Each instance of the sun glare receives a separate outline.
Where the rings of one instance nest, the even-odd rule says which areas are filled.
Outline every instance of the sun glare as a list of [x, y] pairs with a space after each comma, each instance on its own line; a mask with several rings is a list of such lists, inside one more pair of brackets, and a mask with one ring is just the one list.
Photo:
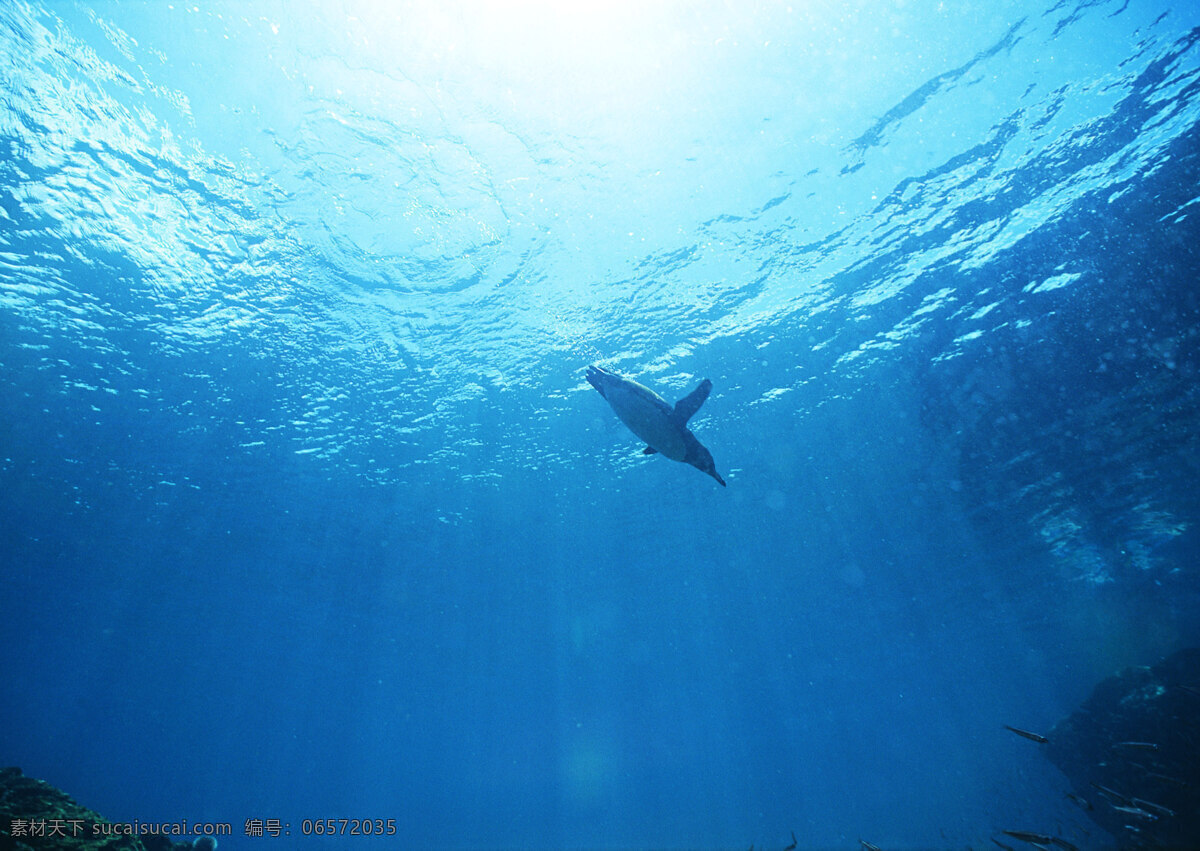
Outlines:
[[557, 2], [553, 0], [494, 1], [480, 4], [482, 12], [476, 26], [477, 45], [501, 73], [512, 73], [524, 83], [534, 82], [543, 87], [565, 86], [586, 96], [614, 89], [626, 89], [630, 84], [652, 85], [669, 45], [664, 43], [668, 29], [663, 18], [666, 7], [626, 0], [603, 2]]
[[633, 105], [660, 90], [669, 74], [677, 72], [672, 57], [678, 53], [681, 7], [672, 2], [638, 2], [634, 0], [576, 0], [454, 0], [399, 5], [384, 1], [353, 7], [374, 50], [394, 51], [407, 62], [422, 56], [421, 77], [441, 79], [484, 92], [499, 92], [530, 109], [563, 109], [595, 101]]

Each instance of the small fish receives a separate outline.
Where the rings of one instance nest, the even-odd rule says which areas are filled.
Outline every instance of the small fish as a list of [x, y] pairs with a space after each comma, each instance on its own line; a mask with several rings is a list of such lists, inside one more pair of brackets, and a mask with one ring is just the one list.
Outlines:
[[1049, 740], [1045, 737], [1036, 733], [1013, 727], [1008, 725], [1004, 725], [1004, 728], [1020, 736], [1039, 743], [1047, 743]]
[[1053, 845], [1066, 851], [1079, 851], [1079, 849], [1071, 843], [1059, 837], [1023, 831], [1004, 830], [1003, 833], [1026, 842], [1036, 848], [1049, 850]]
[[795, 836], [794, 831], [791, 831], [792, 843], [783, 850], [786, 851], [793, 851], [797, 848], [798, 844], [797, 840]]
[[863, 850], [864, 851], [881, 851], [880, 847], [875, 845], [860, 838], [859, 842]]
[[1052, 837], [1048, 835], [1024, 831], [1002, 830], [1003, 833], [1014, 838], [1033, 844], [1046, 844], [1052, 842]]
[[1160, 773], [1152, 771], [1147, 771], [1146, 776], [1157, 780], [1163, 782], [1180, 787], [1188, 787], [1192, 785], [1185, 781]]
[[1132, 799], [1125, 796], [1113, 790], [1094, 782], [1089, 784], [1102, 793], [1105, 797], [1122, 805], [1128, 806], [1132, 806]]
[[1147, 821], [1157, 821], [1159, 816], [1135, 806], [1115, 806], [1114, 804], [1113, 809], [1124, 814]]
[[1090, 802], [1080, 796], [1079, 796], [1069, 792], [1065, 793], [1066, 797], [1082, 809], [1086, 811], [1093, 811], [1094, 808]]
[[1006, 851], [1016, 851], [1013, 847], [1003, 843], [997, 840], [993, 837], [991, 841], [1000, 848]]
[[1176, 816], [1176, 812], [1167, 807], [1135, 797], [1132, 800], [1134, 806], [1154, 812], [1161, 816], [1172, 818]]
[[1154, 743], [1135, 741], [1117, 742], [1114, 747], [1148, 751], [1158, 751], [1160, 746]]

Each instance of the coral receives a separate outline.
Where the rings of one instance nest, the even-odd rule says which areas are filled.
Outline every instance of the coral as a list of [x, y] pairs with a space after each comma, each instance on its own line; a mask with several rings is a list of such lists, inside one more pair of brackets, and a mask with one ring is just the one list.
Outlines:
[[63, 792], [46, 782], [24, 776], [19, 767], [0, 768], [0, 851], [184, 851], [192, 847], [190, 843], [175, 843], [165, 837], [153, 835], [141, 837], [105, 834], [103, 830], [96, 831], [93, 826], [113, 824], [98, 814], [80, 805]]

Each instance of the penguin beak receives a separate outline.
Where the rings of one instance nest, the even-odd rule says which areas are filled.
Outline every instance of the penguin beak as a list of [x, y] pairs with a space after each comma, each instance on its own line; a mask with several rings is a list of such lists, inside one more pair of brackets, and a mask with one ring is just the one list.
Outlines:
[[726, 483], [718, 473], [714, 470], [711, 474], [714, 479], [723, 487], [726, 487]]

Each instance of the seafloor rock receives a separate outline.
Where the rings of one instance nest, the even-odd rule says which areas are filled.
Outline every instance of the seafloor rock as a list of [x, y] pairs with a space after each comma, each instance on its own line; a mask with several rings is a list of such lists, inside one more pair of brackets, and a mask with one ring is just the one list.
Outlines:
[[1100, 683], [1078, 711], [1056, 724], [1049, 734], [1045, 754], [1071, 781], [1077, 801], [1089, 817], [1119, 840], [1122, 848], [1200, 848], [1200, 647], [1179, 651], [1153, 667], [1132, 667]]
[[46, 782], [24, 776], [18, 767], [0, 768], [0, 851], [120, 851], [184, 851], [193, 847], [190, 843], [175, 843], [162, 836], [135, 837], [106, 835], [93, 829], [93, 825], [112, 825], [109, 821], [92, 811], [78, 804], [66, 794]]

